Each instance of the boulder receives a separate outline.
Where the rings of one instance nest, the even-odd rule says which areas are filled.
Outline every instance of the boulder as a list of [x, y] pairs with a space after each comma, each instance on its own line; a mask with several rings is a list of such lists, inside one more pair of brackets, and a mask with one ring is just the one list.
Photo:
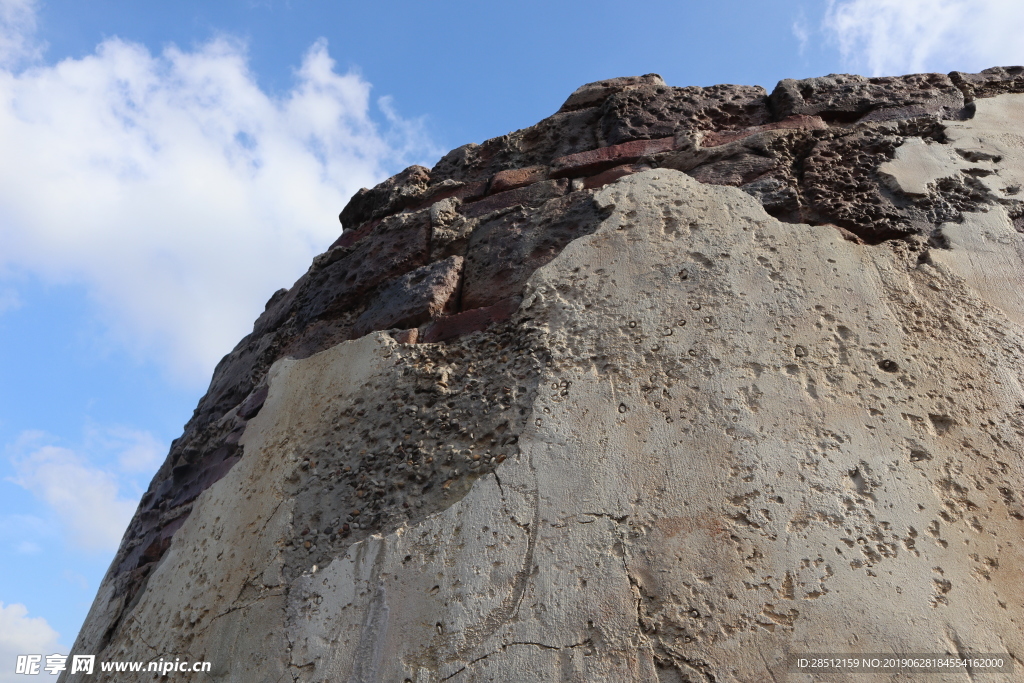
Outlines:
[[[276, 291], [249, 334], [218, 364], [207, 393], [145, 493], [71, 651], [107, 661], [209, 660], [213, 679], [227, 681], [615, 681], [863, 680], [862, 671], [800, 667], [803, 655], [854, 658], [933, 654], [954, 663], [991, 654], [1005, 662], [984, 680], [1019, 679], [1024, 597], [1016, 569], [1024, 562], [1022, 387], [1024, 383], [1024, 161], [1022, 67], [1005, 67], [974, 74], [828, 77], [781, 82], [770, 97], [758, 87], [674, 88], [651, 75], [585, 85], [555, 114], [537, 125], [447, 154], [431, 171], [417, 166], [355, 197], [343, 213], [346, 231], [291, 288]], [[912, 681], [960, 680], [966, 674], [958, 668], [889, 670], [878, 675]], [[91, 676], [63, 672], [63, 681], [115, 681], [124, 675], [99, 670]]]

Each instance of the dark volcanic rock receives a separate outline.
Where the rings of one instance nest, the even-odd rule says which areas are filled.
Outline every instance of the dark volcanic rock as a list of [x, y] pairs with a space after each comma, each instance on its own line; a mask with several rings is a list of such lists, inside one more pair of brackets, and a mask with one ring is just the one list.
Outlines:
[[773, 114], [779, 119], [795, 115], [818, 115], [830, 123], [851, 123], [867, 116], [882, 120], [931, 115], [937, 115], [947, 119], [956, 117], [964, 105], [964, 96], [948, 75], [942, 74], [917, 74], [900, 77], [867, 78], [859, 76], [834, 74], [829, 76], [799, 80], [785, 79], [778, 84], [769, 99]]
[[422, 166], [412, 166], [372, 189], [361, 189], [352, 199], [338, 217], [344, 230], [353, 229], [364, 222], [405, 208], [423, 197], [430, 182], [430, 171]]
[[690, 172], [691, 176], [700, 181], [711, 184], [740, 186], [751, 182], [778, 167], [778, 161], [773, 158], [754, 154], [744, 153], [723, 160], [702, 165]]
[[968, 101], [972, 102], [978, 98], [985, 98], [1007, 93], [1024, 93], [1024, 67], [1019, 66], [1011, 67], [997, 67], [986, 69], [979, 73], [973, 74], [955, 71], [950, 74], [951, 81], [960, 88]]
[[569, 242], [581, 236], [596, 225], [600, 214], [589, 192], [583, 191], [549, 201], [533, 213], [523, 209], [516, 209], [479, 223], [470, 240], [467, 255], [461, 305], [463, 309], [473, 309], [492, 305], [514, 293], [519, 293], [532, 273], [555, 257]]
[[513, 206], [538, 206], [551, 199], [564, 195], [567, 190], [569, 183], [565, 180], [544, 180], [532, 184], [490, 195], [475, 202], [463, 204], [460, 213], [471, 218], [477, 218], [496, 211]]
[[657, 74], [649, 74], [638, 77], [622, 77], [585, 84], [572, 93], [559, 110], [559, 113], [597, 106], [601, 104], [613, 94], [646, 86], [661, 87], [667, 87], [661, 76]]
[[452, 313], [457, 307], [457, 298], [464, 259], [458, 256], [451, 257], [419, 268], [400, 277], [381, 291], [354, 324], [352, 334], [358, 337], [375, 330], [416, 326], [445, 313]]
[[428, 256], [430, 225], [427, 211], [414, 214], [399, 214], [382, 221], [368, 236], [351, 247], [349, 253], [335, 257], [311, 275], [310, 280], [297, 300], [300, 325], [318, 317], [336, 317], [350, 309], [353, 302], [381, 283], [425, 264]]
[[870, 131], [818, 142], [804, 160], [802, 184], [807, 205], [806, 216], [817, 221], [834, 223], [873, 240], [911, 232], [912, 228], [904, 214], [882, 186], [875, 180], [874, 175], [880, 164], [891, 158], [897, 145], [897, 139]]
[[533, 126], [480, 144], [471, 144], [460, 147], [445, 155], [431, 170], [431, 175], [435, 182], [447, 179], [465, 183], [481, 182], [486, 184], [495, 173], [516, 168], [548, 165], [552, 159], [580, 151], [592, 149], [600, 146], [596, 124], [601, 112], [596, 108], [587, 108], [582, 110], [557, 113]]
[[672, 87], [647, 86], [622, 92], [610, 97], [602, 108], [601, 133], [605, 144], [613, 145], [632, 140], [662, 138], [689, 130], [734, 130], [766, 123], [771, 120], [765, 90], [758, 86], [717, 85], [705, 88], [697, 87], [676, 88]]
[[591, 176], [613, 167], [631, 163], [659, 153], [672, 150], [675, 144], [673, 137], [651, 140], [638, 140], [581, 152], [557, 158], [552, 161], [551, 175], [557, 177], [572, 177]]

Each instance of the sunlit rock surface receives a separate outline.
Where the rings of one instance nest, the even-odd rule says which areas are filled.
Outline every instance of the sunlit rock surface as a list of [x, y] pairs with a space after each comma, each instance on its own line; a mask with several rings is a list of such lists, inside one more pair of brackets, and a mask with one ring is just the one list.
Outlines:
[[[527, 130], [453, 151], [430, 170], [417, 166], [356, 197], [340, 216], [346, 231], [292, 288], [275, 294], [249, 336], [218, 366], [209, 390], [145, 496], [73, 649], [105, 660], [210, 660], [213, 681], [723, 681], [824, 680], [788, 672], [791, 653], [1008, 653], [1018, 672], [985, 677], [1009, 682], [1021, 673], [1024, 545], [1024, 238], [1024, 68], [973, 73], [878, 79], [844, 76], [782, 82], [772, 95], [751, 87], [673, 88], [654, 75], [584, 85], [551, 117]], [[961, 673], [905, 674], [899, 680], [964, 681]], [[829, 680], [866, 680], [863, 674], [831, 674]], [[121, 680], [101, 673], [80, 680]]]

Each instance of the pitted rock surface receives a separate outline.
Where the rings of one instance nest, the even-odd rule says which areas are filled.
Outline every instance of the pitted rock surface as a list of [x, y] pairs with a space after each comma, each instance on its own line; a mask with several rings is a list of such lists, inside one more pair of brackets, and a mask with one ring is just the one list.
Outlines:
[[[556, 113], [533, 127], [449, 153], [431, 169], [415, 166], [356, 196], [342, 212], [343, 234], [290, 289], [276, 292], [246, 338], [217, 366], [208, 391], [143, 498], [73, 649], [106, 660], [207, 659], [222, 680], [471, 681], [743, 681], [787, 679], [786, 652], [1006, 652], [1019, 661], [1024, 598], [1013, 569], [1022, 563], [1024, 396], [1024, 210], [1019, 189], [1024, 176], [1024, 68], [872, 79], [843, 75], [780, 83], [772, 94], [749, 86], [670, 87], [654, 74], [587, 84]], [[961, 680], [941, 673], [900, 680]]]
[[947, 117], [959, 114], [964, 105], [964, 93], [958, 89], [951, 77], [943, 74], [916, 74], [897, 78], [867, 78], [849, 75], [833, 75], [799, 81], [788, 79], [781, 81], [771, 95], [770, 101], [773, 112], [779, 117], [795, 115], [819, 115], [828, 122], [851, 122], [861, 120], [885, 120], [913, 118], [919, 116], [943, 114]]

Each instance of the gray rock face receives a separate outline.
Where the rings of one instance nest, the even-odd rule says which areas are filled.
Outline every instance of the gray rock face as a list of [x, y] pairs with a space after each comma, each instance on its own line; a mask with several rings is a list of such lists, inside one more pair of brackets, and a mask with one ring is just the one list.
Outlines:
[[[781, 83], [772, 95], [746, 87], [670, 88], [653, 75], [585, 85], [550, 120], [496, 140], [455, 150], [430, 170], [414, 168], [356, 197], [343, 214], [346, 232], [291, 289], [275, 294], [251, 334], [219, 365], [209, 391], [144, 498], [73, 649], [107, 660], [208, 659], [219, 681], [722, 681], [823, 680], [788, 672], [789, 653], [1007, 653], [1019, 669], [985, 679], [1011, 681], [1021, 671], [1024, 449], [1024, 244], [1020, 188], [1024, 175], [1024, 88], [1017, 68], [887, 79], [840, 76]], [[963, 674], [902, 674], [900, 680], [963, 680]], [[831, 674], [829, 680], [865, 680], [862, 674]]]
[[947, 118], [958, 115], [964, 104], [964, 95], [949, 76], [942, 74], [916, 74], [897, 78], [870, 78], [848, 75], [833, 75], [799, 81], [788, 79], [781, 81], [770, 96], [770, 103], [775, 115], [782, 117], [796, 115], [821, 115], [829, 122], [868, 120], [882, 120], [903, 119], [924, 115], [941, 115]]

